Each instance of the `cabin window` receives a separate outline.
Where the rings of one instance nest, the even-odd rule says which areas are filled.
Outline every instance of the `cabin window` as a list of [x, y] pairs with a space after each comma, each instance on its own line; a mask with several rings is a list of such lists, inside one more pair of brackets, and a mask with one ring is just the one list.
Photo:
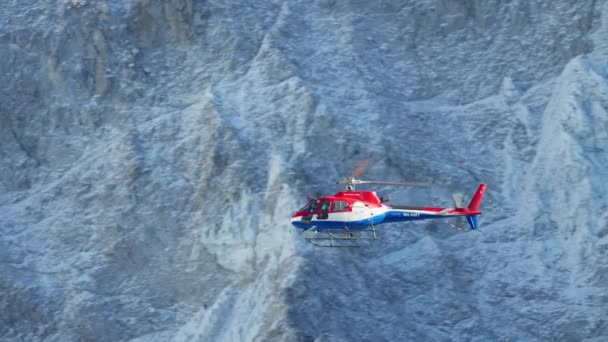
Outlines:
[[335, 201], [334, 204], [334, 211], [346, 211], [347, 207], [347, 202], [343, 201]]

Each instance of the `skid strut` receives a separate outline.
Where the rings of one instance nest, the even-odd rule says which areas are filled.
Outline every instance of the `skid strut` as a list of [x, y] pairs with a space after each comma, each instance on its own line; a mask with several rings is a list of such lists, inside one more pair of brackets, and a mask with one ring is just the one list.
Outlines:
[[309, 231], [309, 235], [305, 237], [306, 241], [318, 247], [360, 247], [359, 242], [363, 240], [377, 240], [378, 238], [376, 231], [375, 226], [371, 225], [365, 229], [353, 231], [347, 228], [326, 230], [319, 230]]

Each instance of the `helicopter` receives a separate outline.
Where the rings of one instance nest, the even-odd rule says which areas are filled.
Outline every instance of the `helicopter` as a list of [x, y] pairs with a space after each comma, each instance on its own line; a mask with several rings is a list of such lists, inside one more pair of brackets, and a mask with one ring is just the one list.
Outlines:
[[[388, 199], [377, 195], [375, 191], [355, 191], [355, 186], [360, 184], [377, 185], [427, 187], [431, 185], [424, 183], [361, 180], [357, 178], [363, 171], [369, 163], [363, 162], [355, 168], [350, 176], [336, 182], [336, 184], [346, 184], [346, 191], [341, 191], [331, 196], [325, 196], [318, 198], [310, 198], [306, 205], [297, 211], [291, 218], [291, 224], [296, 228], [308, 234], [305, 238], [307, 242], [319, 247], [360, 247], [359, 242], [363, 240], [378, 240], [376, 226], [385, 223], [401, 222], [465, 217], [471, 230], [476, 230], [479, 226], [478, 216], [482, 214], [479, 209], [487, 185], [481, 182], [469, 203], [466, 207], [462, 206], [462, 194], [453, 194], [454, 207], [440, 207], [401, 205], [388, 204]], [[455, 229], [462, 230], [466, 229], [450, 224]]]

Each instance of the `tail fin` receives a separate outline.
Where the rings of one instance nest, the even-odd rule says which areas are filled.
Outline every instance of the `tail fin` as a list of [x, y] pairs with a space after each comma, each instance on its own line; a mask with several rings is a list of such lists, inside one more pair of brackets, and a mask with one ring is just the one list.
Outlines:
[[[487, 186], [485, 183], [481, 183], [478, 188], [467, 208], [470, 212], [478, 212], [479, 207], [481, 202]], [[479, 223], [477, 217], [480, 213], [472, 215], [467, 215], [466, 217], [471, 229], [476, 229], [479, 227]]]
[[468, 210], [474, 212], [478, 211], [478, 209], [482, 199], [487, 186], [485, 183], [481, 183], [479, 186], [470, 203], [469, 202]]

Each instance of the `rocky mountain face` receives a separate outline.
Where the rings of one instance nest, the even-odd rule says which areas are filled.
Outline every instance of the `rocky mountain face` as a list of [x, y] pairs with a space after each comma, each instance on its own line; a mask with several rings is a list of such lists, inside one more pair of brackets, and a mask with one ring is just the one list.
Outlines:
[[[0, 15], [0, 204], [0, 341], [220, 341], [571, 340], [602, 341], [608, 338], [608, 184], [608, 6], [605, 1], [365, 1], [67, 0], [7, 1]], [[481, 232], [462, 233], [439, 221], [381, 226], [380, 240], [357, 249], [319, 249], [306, 244], [299, 233], [290, 232], [289, 217], [307, 198], [340, 190], [332, 183], [369, 157], [376, 163], [363, 175], [367, 178], [432, 182], [430, 190], [378, 188], [396, 203], [450, 205], [450, 193], [461, 190], [469, 197], [481, 180], [490, 185], [482, 206]]]

